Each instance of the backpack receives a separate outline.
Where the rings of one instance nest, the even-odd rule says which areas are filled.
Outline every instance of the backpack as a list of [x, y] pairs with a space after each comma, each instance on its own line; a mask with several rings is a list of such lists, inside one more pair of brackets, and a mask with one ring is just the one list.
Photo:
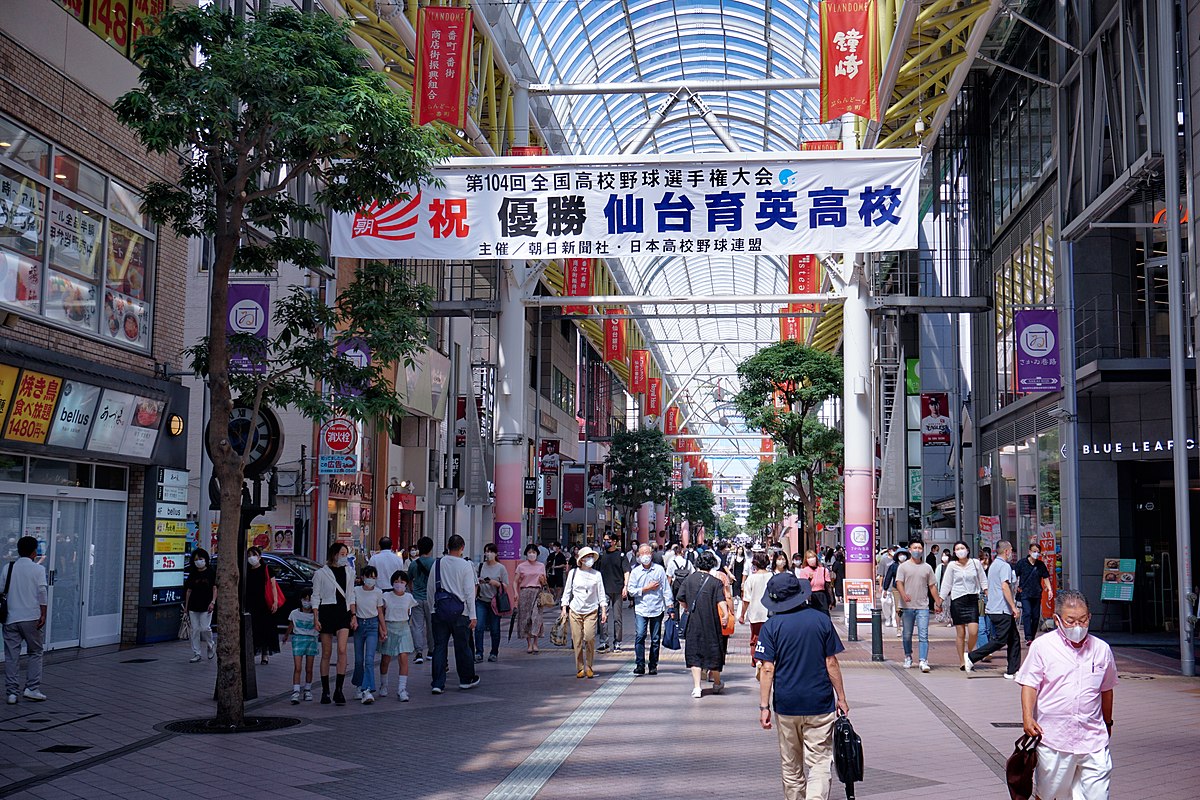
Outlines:
[[681, 564], [677, 561], [672, 577], [672, 591], [677, 594], [679, 587], [685, 579], [695, 571], [693, 564], [685, 560]]
[[459, 617], [463, 615], [465, 608], [464, 601], [453, 594], [443, 589], [440, 578], [440, 558], [435, 560], [434, 570], [435, 588], [433, 612], [436, 617], [443, 622], [451, 625], [455, 623]]

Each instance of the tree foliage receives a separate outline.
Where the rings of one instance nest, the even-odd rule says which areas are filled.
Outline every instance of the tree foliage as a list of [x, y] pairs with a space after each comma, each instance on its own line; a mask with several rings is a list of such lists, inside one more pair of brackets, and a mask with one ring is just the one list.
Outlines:
[[702, 527], [711, 532], [716, 527], [716, 516], [713, 508], [716, 501], [713, 492], [706, 486], [702, 484], [694, 484], [688, 487], [675, 492], [672, 502], [672, 512], [674, 517], [680, 521], [686, 520], [693, 532]]
[[747, 491], [747, 499], [749, 503], [747, 530], [756, 533], [769, 529], [772, 538], [776, 538], [783, 518], [793, 511], [794, 502], [788, 497], [788, 485], [779, 475], [774, 462], [761, 462]]
[[615, 433], [605, 463], [611, 479], [610, 488], [604, 493], [608, 501], [618, 508], [628, 511], [639, 507], [645, 502], [665, 503], [669, 497], [672, 468], [672, 450], [662, 431], [655, 428], [645, 428], [633, 431], [622, 430]]
[[738, 524], [735, 514], [732, 512], [727, 512], [720, 517], [719, 522], [719, 526], [722, 538], [729, 539], [733, 539], [740, 535], [743, 531], [742, 526]]
[[[412, 127], [406, 99], [392, 92], [385, 77], [362, 65], [361, 52], [346, 39], [346, 25], [322, 13], [304, 14], [284, 7], [246, 20], [211, 6], [169, 8], [136, 47], [141, 86], [118, 99], [114, 111], [150, 152], [177, 156], [181, 167], [177, 181], [154, 181], [143, 189], [143, 211], [181, 237], [210, 237], [213, 244], [207, 334], [189, 353], [194, 371], [207, 378], [211, 400], [207, 442], [220, 492], [217, 622], [222, 630], [238, 631], [240, 618], [238, 537], [245, 458], [230, 445], [229, 422], [235, 400], [250, 405], [256, 417], [263, 402], [292, 406], [317, 419], [336, 411], [360, 419], [387, 417], [400, 412], [391, 371], [420, 347], [427, 294], [401, 267], [373, 262], [360, 266], [337, 296], [322, 299], [299, 289], [276, 301], [273, 337], [264, 340], [226, 333], [231, 273], [271, 274], [282, 261], [310, 271], [325, 266], [318, 243], [304, 235], [306, 226], [323, 220], [327, 209], [346, 212], [372, 201], [390, 202], [426, 182], [436, 161], [445, 154], [432, 131]], [[236, 727], [244, 721], [238, 636], [224, 636], [218, 642], [217, 723]], [[370, 363], [353, 363], [340, 354], [351, 345], [371, 350]], [[230, 356], [240, 356], [261, 367], [257, 371], [232, 372]], [[313, 387], [319, 377], [325, 391]]]
[[[841, 432], [824, 425], [812, 414], [823, 402], [841, 393], [843, 382], [842, 362], [835, 355], [789, 340], [764, 347], [737, 367], [742, 389], [734, 398], [734, 403], [749, 427], [770, 436], [774, 442], [776, 454], [769, 470], [758, 470], [763, 477], [758, 493], [763, 501], [757, 522], [775, 506], [764, 501], [777, 499], [779, 489], [771, 482], [781, 482], [792, 490], [803, 509], [804, 537], [807, 545], [814, 535], [818, 501], [831, 489], [826, 464], [841, 465]], [[830, 505], [831, 497], [822, 505]]]

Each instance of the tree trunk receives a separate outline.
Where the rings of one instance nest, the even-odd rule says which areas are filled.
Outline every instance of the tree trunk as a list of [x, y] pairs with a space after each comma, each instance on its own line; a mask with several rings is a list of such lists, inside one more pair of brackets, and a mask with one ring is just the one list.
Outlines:
[[[244, 723], [243, 667], [241, 648], [242, 634], [241, 564], [243, 555], [238, 547], [241, 518], [241, 498], [244, 472], [242, 461], [229, 442], [228, 433], [233, 404], [229, 380], [229, 354], [226, 325], [230, 271], [238, 241], [237, 228], [215, 241], [216, 256], [213, 266], [212, 292], [210, 297], [208, 374], [210, 394], [210, 425], [206, 434], [213, 465], [213, 474], [220, 487], [220, 519], [218, 528], [216, 620], [220, 633], [217, 645], [216, 722], [220, 727], [238, 727]], [[202, 498], [209, 488], [202, 487]]]

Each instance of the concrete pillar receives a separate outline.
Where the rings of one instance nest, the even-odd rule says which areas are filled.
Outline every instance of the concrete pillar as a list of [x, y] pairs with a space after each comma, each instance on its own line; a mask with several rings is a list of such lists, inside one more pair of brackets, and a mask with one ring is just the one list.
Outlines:
[[524, 536], [523, 481], [527, 456], [526, 438], [523, 430], [526, 407], [526, 326], [519, 279], [524, 270], [524, 261], [508, 262], [512, 267], [501, 270], [498, 328], [498, 359], [496, 380], [494, 506], [494, 541], [498, 548], [500, 561], [512, 571], [519, 558]]
[[637, 519], [638, 526], [637, 535], [637, 540], [639, 544], [648, 543], [650, 539], [650, 519], [653, 507], [653, 503], [648, 502], [641, 505], [638, 510]]

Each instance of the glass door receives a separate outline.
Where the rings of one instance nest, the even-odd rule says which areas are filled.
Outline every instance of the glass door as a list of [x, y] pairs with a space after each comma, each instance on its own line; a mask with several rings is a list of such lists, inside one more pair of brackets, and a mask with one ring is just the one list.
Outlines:
[[50, 615], [50, 626], [47, 638], [47, 647], [52, 648], [79, 646], [83, 611], [83, 582], [88, 550], [88, 500], [57, 500], [50, 560], [51, 567], [48, 572]]

